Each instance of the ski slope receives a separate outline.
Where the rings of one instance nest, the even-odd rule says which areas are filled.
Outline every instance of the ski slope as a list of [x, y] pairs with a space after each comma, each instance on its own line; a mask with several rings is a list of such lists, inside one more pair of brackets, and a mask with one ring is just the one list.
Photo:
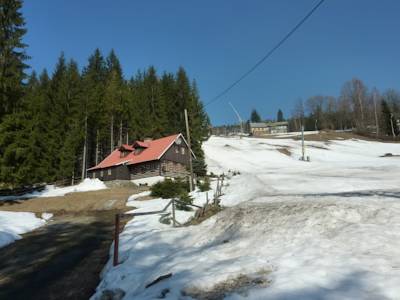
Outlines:
[[[105, 292], [122, 293], [124, 299], [155, 299], [163, 295], [167, 299], [202, 299], [201, 295], [220, 288], [240, 275], [251, 277], [263, 277], [268, 284], [258, 285], [254, 284], [227, 290], [221, 294], [224, 299], [400, 299], [400, 157], [380, 157], [386, 153], [400, 154], [400, 144], [347, 140], [324, 142], [307, 142], [306, 154], [311, 157], [311, 162], [300, 161], [301, 149], [300, 142], [290, 139], [269, 139], [212, 137], [203, 145], [209, 170], [216, 174], [239, 171], [240, 175], [232, 176], [223, 190], [222, 205], [227, 206], [225, 210], [197, 226], [174, 228], [160, 223], [157, 216], [136, 218], [128, 223], [121, 237], [121, 264], [113, 268], [110, 261], [105, 268], [102, 280], [92, 299], [100, 299]], [[143, 210], [160, 208], [166, 200], [137, 201], [134, 196], [127, 204]], [[147, 289], [144, 286], [161, 275], [172, 273], [171, 277]], [[198, 194], [195, 199], [200, 203], [205, 196]], [[178, 217], [188, 218], [186, 211]], [[287, 150], [285, 154], [278, 151], [283, 148]]]

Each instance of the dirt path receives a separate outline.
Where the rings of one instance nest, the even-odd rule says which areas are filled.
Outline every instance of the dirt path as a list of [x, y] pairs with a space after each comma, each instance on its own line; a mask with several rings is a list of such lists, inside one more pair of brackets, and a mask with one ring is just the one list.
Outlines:
[[101, 191], [70, 194], [62, 197], [42, 198], [20, 201], [4, 202], [0, 204], [0, 210], [17, 211], [28, 211], [37, 213], [50, 212], [55, 214], [54, 218], [45, 226], [25, 235], [22, 239], [0, 249], [0, 299], [17, 299], [64, 300], [89, 299], [94, 292], [99, 282], [100, 273], [108, 259], [110, 247], [113, 240], [114, 222], [115, 213], [126, 210], [125, 202], [129, 195], [139, 192], [136, 188], [116, 188]]
[[116, 211], [107, 211], [84, 215], [65, 215], [57, 217], [46, 226], [24, 236], [24, 238], [6, 247], [0, 249], [0, 299], [88, 299], [93, 293], [99, 281], [99, 274], [107, 261], [110, 247], [113, 239], [113, 222]]

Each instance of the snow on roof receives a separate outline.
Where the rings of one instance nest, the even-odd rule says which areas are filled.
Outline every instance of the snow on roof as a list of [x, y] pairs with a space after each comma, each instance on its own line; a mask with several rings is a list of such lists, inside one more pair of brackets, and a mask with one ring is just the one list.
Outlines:
[[133, 150], [132, 152], [127, 155], [123, 156], [121, 154], [120, 148], [115, 149], [112, 153], [96, 166], [87, 170], [92, 170], [106, 168], [122, 164], [124, 163], [128, 165], [136, 164], [149, 161], [158, 160], [170, 147], [176, 141], [179, 136], [186, 142], [182, 135], [183, 134], [175, 134], [170, 136], [169, 136], [158, 139], [153, 140], [149, 140], [145, 142], [137, 141], [131, 146], [127, 145], [123, 145], [126, 150], [127, 146], [134, 150], [137, 148], [144, 148], [140, 153], [136, 153]]

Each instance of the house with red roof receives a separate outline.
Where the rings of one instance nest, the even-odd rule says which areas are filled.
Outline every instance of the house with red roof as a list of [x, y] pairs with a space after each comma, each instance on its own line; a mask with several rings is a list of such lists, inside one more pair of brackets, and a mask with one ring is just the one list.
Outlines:
[[154, 176], [175, 177], [184, 177], [188, 176], [189, 159], [189, 155], [195, 157], [193, 153], [190, 154], [188, 145], [182, 134], [173, 135], [153, 140], [149, 139], [142, 141], [136, 141], [131, 145], [124, 144], [116, 148], [113, 152], [97, 165], [88, 170], [88, 177], [93, 178], [97, 178], [104, 181], [115, 180], [131, 180]]

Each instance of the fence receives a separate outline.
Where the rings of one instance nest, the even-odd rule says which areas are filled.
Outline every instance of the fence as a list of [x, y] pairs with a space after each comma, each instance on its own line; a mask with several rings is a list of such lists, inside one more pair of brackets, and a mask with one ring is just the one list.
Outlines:
[[[175, 215], [176, 203], [181, 204], [187, 206], [191, 206], [201, 210], [201, 215], [204, 215], [206, 209], [209, 204], [209, 200], [208, 193], [206, 193], [206, 202], [204, 206], [200, 206], [193, 204], [188, 203], [174, 198], [170, 200], [164, 208], [158, 211], [140, 212], [124, 213], [126, 214], [117, 213], [115, 216], [114, 242], [113, 261], [113, 266], [117, 266], [119, 263], [119, 235], [121, 230], [120, 225], [121, 221], [121, 217], [130, 217], [141, 216], [165, 213], [170, 206], [172, 206], [172, 227], [183, 226], [176, 219]], [[222, 190], [224, 179], [224, 175], [217, 177], [217, 185], [214, 194], [213, 201], [213, 205], [220, 206], [220, 197], [222, 194]]]

